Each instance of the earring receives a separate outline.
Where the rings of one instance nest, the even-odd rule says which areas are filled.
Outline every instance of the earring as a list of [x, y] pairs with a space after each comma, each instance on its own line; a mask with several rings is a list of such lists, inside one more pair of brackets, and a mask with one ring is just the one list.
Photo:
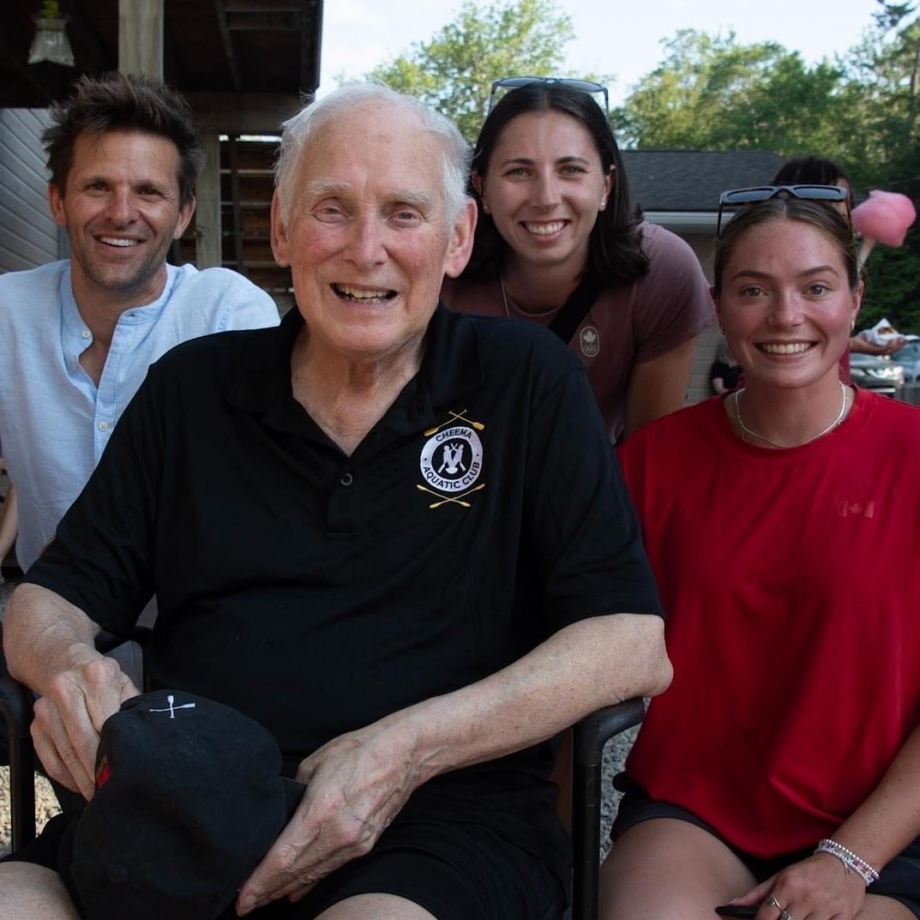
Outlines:
[[855, 319], [851, 321], [851, 325], [850, 328], [851, 334], [855, 329], [856, 322]]
[[601, 211], [605, 210], [605, 209], [607, 205], [607, 198], [605, 195], [605, 197], [601, 199], [599, 210]]
[[482, 209], [485, 214], [489, 214], [490, 212], [488, 205], [483, 200], [482, 205]]

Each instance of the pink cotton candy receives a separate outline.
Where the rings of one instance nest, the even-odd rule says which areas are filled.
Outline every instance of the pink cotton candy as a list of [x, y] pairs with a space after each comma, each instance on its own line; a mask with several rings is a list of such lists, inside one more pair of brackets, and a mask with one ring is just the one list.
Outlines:
[[869, 199], [856, 206], [852, 212], [852, 222], [855, 230], [867, 240], [876, 240], [889, 246], [898, 247], [902, 245], [907, 231], [916, 219], [916, 210], [910, 199], [903, 194], [871, 189]]

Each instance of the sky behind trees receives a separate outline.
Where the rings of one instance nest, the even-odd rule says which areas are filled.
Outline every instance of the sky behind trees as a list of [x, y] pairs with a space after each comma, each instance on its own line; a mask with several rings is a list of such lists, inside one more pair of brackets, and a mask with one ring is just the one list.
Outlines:
[[[799, 51], [808, 64], [843, 53], [859, 42], [864, 30], [872, 24], [872, 14], [877, 8], [876, 0], [841, 0], [830, 8], [826, 4], [793, 0], [733, 0], [643, 0], [638, 4], [617, 0], [602, 5], [595, 0], [557, 0], [556, 7], [571, 17], [576, 38], [564, 46], [567, 71], [617, 76], [611, 87], [611, 104], [620, 104], [636, 82], [659, 64], [665, 55], [659, 41], [673, 37], [678, 29], [689, 28], [713, 34], [734, 30], [743, 45], [773, 39], [791, 51]], [[357, 79], [391, 58], [408, 52], [412, 43], [428, 41], [438, 30], [455, 19], [462, 0], [335, 0], [325, 4], [320, 95], [334, 88], [338, 74]], [[612, 12], [601, 18], [595, 11], [600, 7]]]

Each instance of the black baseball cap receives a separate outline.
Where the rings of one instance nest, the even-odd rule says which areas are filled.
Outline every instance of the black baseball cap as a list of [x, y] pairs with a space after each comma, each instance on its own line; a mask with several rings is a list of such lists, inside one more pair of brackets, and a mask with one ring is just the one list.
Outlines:
[[292, 816], [306, 786], [281, 776], [281, 755], [274, 737], [263, 727], [239, 711], [219, 703], [176, 690], [162, 690], [131, 698], [103, 724], [97, 756], [95, 793], [62, 841], [58, 868], [82, 915], [92, 920], [216, 920], [231, 907], [240, 888]]

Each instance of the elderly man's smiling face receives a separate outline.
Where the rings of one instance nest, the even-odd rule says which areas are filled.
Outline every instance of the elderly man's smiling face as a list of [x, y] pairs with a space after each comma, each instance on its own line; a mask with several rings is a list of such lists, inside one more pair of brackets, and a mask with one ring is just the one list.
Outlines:
[[297, 303], [309, 330], [311, 347], [358, 362], [387, 360], [416, 352], [437, 302], [443, 277], [460, 274], [469, 256], [476, 213], [469, 202], [452, 226], [448, 218], [444, 190], [444, 149], [440, 137], [422, 126], [418, 114], [405, 107], [373, 101], [319, 124], [301, 153], [286, 222], [276, 195], [272, 210], [272, 247], [278, 263], [291, 265]]

